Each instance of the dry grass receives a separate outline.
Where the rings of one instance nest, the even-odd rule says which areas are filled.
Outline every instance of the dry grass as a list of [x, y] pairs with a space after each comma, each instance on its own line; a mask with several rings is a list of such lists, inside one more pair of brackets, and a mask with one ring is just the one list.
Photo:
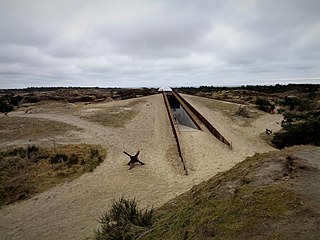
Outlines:
[[115, 127], [123, 127], [138, 114], [139, 110], [139, 106], [142, 106], [140, 105], [146, 102], [146, 100], [144, 99], [137, 99], [133, 101], [132, 101], [125, 105], [108, 107], [99, 110], [92, 113], [92, 114], [85, 116], [81, 116], [91, 121], [96, 122], [104, 126]]
[[242, 117], [235, 114], [239, 111], [239, 107], [243, 105], [224, 101], [218, 100], [202, 97], [192, 97], [193, 100], [200, 103], [211, 110], [223, 112], [225, 115], [238, 122], [238, 120], [242, 120], [242, 125], [246, 126], [251, 124], [256, 119], [261, 116], [261, 112], [260, 114], [255, 108], [251, 106], [247, 106], [246, 109], [248, 113], [248, 117]]
[[31, 104], [22, 104], [19, 109], [24, 111], [28, 110], [32, 113], [67, 113], [69, 114], [77, 110], [77, 106], [78, 107], [83, 105], [83, 103], [79, 103], [75, 104], [62, 102], [56, 101], [49, 101], [45, 100], [40, 102]]
[[143, 210], [139, 208], [135, 199], [126, 199], [122, 197], [118, 200], [114, 201], [111, 209], [102, 216], [100, 218], [101, 228], [95, 232], [95, 240], [120, 239], [137, 239], [145, 232], [149, 230], [152, 226], [153, 212], [153, 208]]
[[68, 124], [48, 120], [40, 119], [28, 118], [9, 116], [0, 116], [0, 143], [18, 140], [38, 138], [46, 138], [55, 136], [63, 134], [67, 131], [74, 130], [78, 130], [78, 128]]
[[272, 141], [274, 134], [275, 133], [273, 133], [269, 135], [268, 135], [264, 132], [260, 134], [261, 139], [265, 141], [269, 146], [275, 147], [275, 146], [272, 142]]
[[319, 239], [320, 231], [318, 226], [320, 217], [319, 212], [319, 202], [310, 201], [309, 191], [296, 191], [307, 186], [314, 186], [314, 199], [319, 199], [318, 183], [319, 179], [319, 170], [314, 167], [313, 160], [306, 161], [294, 156], [301, 148], [296, 147], [279, 152], [268, 153], [256, 155], [237, 165], [227, 172], [221, 173], [209, 180], [194, 187], [188, 192], [172, 200], [156, 211], [156, 218], [154, 227], [143, 239]]
[[92, 171], [102, 162], [106, 155], [106, 151], [102, 147], [94, 145], [88, 145], [83, 144], [79, 145], [68, 145], [55, 148], [39, 148], [30, 146], [27, 148], [12, 148], [0, 151], [0, 206], [12, 203], [21, 200], [26, 199], [66, 181], [70, 181], [78, 177], [84, 173]]
[[213, 99], [206, 98], [200, 97], [196, 97], [198, 98], [192, 98], [195, 100], [206, 106], [208, 108], [212, 110], [217, 110], [222, 111], [231, 115], [232, 114], [233, 114], [238, 110], [240, 105], [238, 104], [231, 103]]

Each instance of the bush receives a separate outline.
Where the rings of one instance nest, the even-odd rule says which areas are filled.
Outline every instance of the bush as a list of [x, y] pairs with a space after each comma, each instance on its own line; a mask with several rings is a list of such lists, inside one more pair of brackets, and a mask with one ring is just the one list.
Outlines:
[[10, 103], [15, 106], [18, 106], [22, 100], [24, 98], [18, 95], [19, 96], [13, 96], [15, 95], [11, 96], [10, 97]]
[[267, 99], [259, 98], [257, 98], [256, 103], [257, 106], [259, 110], [267, 112], [269, 111], [271, 104]]
[[95, 149], [91, 148], [90, 151], [89, 156], [85, 159], [82, 160], [81, 164], [85, 165], [85, 167], [86, 171], [91, 172], [98, 166], [100, 165], [100, 164], [103, 160], [101, 155], [98, 149]]
[[294, 96], [286, 96], [285, 98], [284, 105], [289, 107], [290, 111], [294, 110], [296, 107], [300, 105], [301, 101], [301, 100]]
[[67, 162], [69, 158], [68, 157], [67, 155], [59, 153], [57, 153], [50, 157], [50, 158], [49, 162], [52, 164], [56, 164], [60, 163]]
[[22, 147], [17, 147], [19, 148], [15, 148], [11, 150], [8, 150], [0, 153], [5, 157], [10, 156], [17, 156], [21, 158], [25, 158], [26, 156], [26, 150]]
[[29, 160], [33, 161], [37, 161], [40, 155], [41, 155], [39, 147], [37, 147], [34, 145], [30, 146], [28, 146], [26, 150], [26, 155]]
[[313, 109], [314, 107], [312, 102], [307, 99], [302, 100], [300, 101], [298, 106], [297, 107], [297, 111], [309, 111]]
[[135, 199], [127, 200], [122, 197], [118, 201], [114, 201], [111, 209], [104, 216], [100, 217], [101, 229], [95, 232], [95, 240], [101, 240], [132, 239], [136, 239], [140, 236], [146, 231], [152, 227], [153, 223], [153, 209], [147, 210], [149, 209], [143, 210], [138, 209]]
[[[302, 144], [312, 144], [320, 146], [320, 119], [319, 112], [315, 112], [307, 114], [295, 116], [292, 114], [285, 114], [285, 119], [282, 124], [283, 129], [279, 132], [274, 135], [272, 142], [277, 148], [281, 149], [285, 147], [290, 146]], [[297, 119], [299, 121], [293, 121]]]
[[81, 102], [91, 102], [95, 100], [95, 97], [93, 96], [80, 96], [82, 97], [73, 98], [68, 100], [68, 102], [72, 103]]
[[45, 153], [38, 147], [37, 147], [34, 145], [30, 146], [30, 145], [26, 148], [20, 147], [12, 149], [2, 152], [1, 153], [2, 156], [5, 157], [11, 156], [12, 157], [26, 158], [27, 159], [34, 162], [38, 161], [39, 159], [47, 157]]
[[74, 154], [72, 154], [69, 159], [68, 162], [68, 166], [69, 166], [73, 165], [78, 164], [79, 160], [78, 156]]
[[37, 103], [41, 100], [39, 99], [34, 95], [30, 94], [30, 95], [25, 96], [23, 100], [24, 103]]
[[0, 112], [3, 113], [7, 113], [12, 111], [13, 109], [13, 105], [10, 104], [7, 100], [2, 97], [0, 97]]
[[90, 149], [90, 157], [92, 158], [96, 157], [100, 157], [100, 154], [98, 149]]

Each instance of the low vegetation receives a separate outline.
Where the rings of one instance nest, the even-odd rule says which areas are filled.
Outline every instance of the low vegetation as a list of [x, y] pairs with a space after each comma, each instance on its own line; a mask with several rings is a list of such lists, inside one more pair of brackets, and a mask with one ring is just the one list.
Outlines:
[[274, 135], [272, 142], [277, 148], [281, 149], [285, 147], [296, 145], [305, 144], [313, 144], [320, 147], [320, 111], [313, 111], [311, 112], [303, 112], [305, 113], [297, 112], [286, 112], [284, 115], [284, 119], [282, 123], [282, 130]]
[[[188, 192], [170, 201], [155, 212], [154, 226], [140, 239], [230, 239], [317, 239], [320, 235], [318, 224], [320, 216], [318, 211], [320, 207], [319, 202], [310, 199], [310, 190], [314, 199], [318, 199], [320, 194], [316, 186], [312, 191], [310, 186], [319, 182], [319, 165], [316, 169], [313, 164], [314, 159], [306, 160], [294, 155], [302, 148], [295, 148], [284, 151], [257, 155], [248, 159], [226, 172], [221, 173], [209, 180], [194, 187]], [[311, 148], [307, 150], [307, 155], [315, 148]]]
[[99, 223], [101, 224], [101, 228], [95, 232], [95, 240], [111, 240], [120, 239], [127, 240], [136, 239], [143, 236], [153, 225], [153, 209], [148, 209], [142, 210], [138, 208], [137, 203], [135, 199], [124, 199], [123, 197], [118, 200], [114, 201], [111, 209], [101, 217]]
[[108, 107], [92, 113], [88, 115], [82, 116], [83, 117], [91, 121], [96, 122], [104, 126], [115, 127], [123, 127], [138, 114], [140, 105], [144, 103], [145, 103], [146, 100], [142, 99], [136, 99], [127, 104], [122, 106], [118, 106]]
[[288, 98], [295, 96], [304, 99], [316, 98], [319, 97], [320, 84], [293, 84], [283, 85], [277, 84], [272, 86], [263, 86], [261, 85], [253, 86], [226, 87], [202, 86], [198, 88], [192, 87], [182, 87], [177, 89], [180, 93], [184, 93], [210, 98], [242, 104], [256, 104], [257, 100], [260, 99], [266, 100], [271, 104], [277, 105], [279, 100], [282, 101], [287, 97]]
[[320, 180], [320, 164], [315, 162], [320, 154], [320, 148], [310, 146], [306, 147], [295, 147], [280, 151], [255, 155], [238, 164], [230, 170], [215, 176], [209, 180], [194, 187], [189, 191], [173, 199], [155, 211], [138, 210], [135, 200], [126, 200], [122, 198], [114, 202], [110, 211], [100, 218], [101, 229], [95, 232], [95, 240], [110, 239], [166, 239], [170, 240], [189, 239], [298, 239], [318, 239], [320, 235], [318, 224], [320, 219], [320, 206], [319, 202], [320, 192], [317, 184]]
[[261, 98], [257, 98], [256, 103], [257, 106], [259, 110], [266, 112], [270, 112], [271, 107], [272, 105], [267, 99]]
[[[320, 84], [295, 84], [281, 85], [277, 84], [273, 86], [245, 86], [228, 88], [224, 87], [202, 86], [198, 88], [180, 88], [179, 91], [199, 96], [203, 96], [208, 98], [219, 99], [232, 102], [244, 104], [254, 104], [259, 110], [270, 113], [276, 113], [283, 114], [284, 118], [281, 131], [264, 137], [274, 146], [279, 149], [290, 146], [304, 144], [320, 145]], [[206, 106], [210, 108], [228, 111], [223, 104], [218, 104], [213, 101], [210, 104], [206, 103]], [[209, 102], [202, 98], [201, 102]]]
[[243, 126], [245, 126], [249, 125], [256, 119], [260, 116], [261, 116], [261, 113], [257, 111], [250, 106], [242, 105], [237, 104], [229, 102], [213, 99], [206, 98], [202, 97], [201, 98], [197, 97], [198, 98], [193, 98], [192, 100], [200, 103], [213, 111], [217, 111], [221, 112], [233, 120], [238, 121], [240, 116]]
[[121, 88], [100, 88], [96, 87], [92, 88], [66, 87], [45, 87], [35, 88], [31, 88], [21, 89], [0, 89], [0, 112], [8, 113], [21, 105], [33, 105], [40, 102], [54, 101], [64, 103], [99, 102], [122, 99], [136, 98], [138, 97], [151, 95], [157, 93], [157, 89], [151, 88], [136, 88], [132, 89], [128, 88], [125, 89]]
[[272, 142], [277, 148], [281, 149], [285, 147], [296, 145], [305, 144], [312, 144], [320, 146], [320, 107], [318, 103], [320, 99], [320, 94], [318, 90], [314, 87], [311, 92], [295, 95], [287, 96], [282, 99], [278, 99], [278, 103], [281, 107], [281, 112], [283, 113], [284, 119], [282, 122], [282, 130], [274, 134]]
[[195, 98], [193, 99], [199, 102], [209, 108], [209, 109], [223, 111], [223, 112], [227, 112], [230, 114], [232, 114], [237, 111], [239, 107], [238, 105], [226, 102], [213, 99], [201, 98]]
[[177, 88], [178, 91], [182, 93], [186, 93], [188, 94], [195, 95], [200, 92], [207, 93], [218, 92], [232, 90], [232, 91], [237, 90], [242, 90], [261, 93], [261, 94], [268, 93], [266, 94], [282, 93], [296, 91], [301, 93], [305, 93], [312, 94], [316, 92], [320, 86], [319, 84], [293, 84], [283, 85], [278, 84], [274, 85], [250, 85], [235, 87], [221, 87], [211, 86], [189, 87], [183, 87]]
[[12, 94], [6, 94], [2, 96], [0, 96], [0, 112], [3, 113], [7, 114], [12, 111], [13, 111], [14, 107], [18, 106], [22, 99], [22, 97], [20, 96], [16, 96]]
[[41, 148], [36, 146], [20, 147], [8, 149], [0, 151], [0, 206], [12, 203], [20, 200], [27, 199], [56, 185], [63, 182], [72, 180], [78, 177], [84, 173], [93, 171], [104, 159], [106, 154], [105, 150], [99, 146], [81, 144], [83, 145], [67, 145], [54, 148]]
[[74, 130], [79, 130], [78, 128], [71, 125], [65, 123], [42, 119], [37, 119], [24, 117], [4, 116], [0, 116], [0, 143], [14, 141], [23, 141], [31, 139], [48, 138], [54, 137], [61, 134], [65, 134], [67, 131]]

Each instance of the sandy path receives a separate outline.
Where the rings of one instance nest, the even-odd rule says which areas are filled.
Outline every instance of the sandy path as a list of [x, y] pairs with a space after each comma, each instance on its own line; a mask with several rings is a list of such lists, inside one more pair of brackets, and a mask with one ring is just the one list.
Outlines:
[[[258, 134], [265, 129], [264, 123], [269, 122], [268, 117], [259, 119], [250, 127], [224, 126], [228, 120], [223, 114], [219, 115], [190, 98], [190, 102], [211, 121], [215, 123], [217, 127], [235, 145], [233, 151], [222, 144], [206, 131], [188, 131], [180, 133], [183, 152], [189, 172], [188, 176], [183, 175], [182, 166], [178, 158], [172, 133], [161, 94], [144, 98], [146, 102], [141, 104], [139, 114], [123, 129], [105, 127], [82, 119], [78, 117], [62, 113], [50, 114], [39, 113], [30, 115], [20, 114], [24, 116], [42, 118], [68, 123], [81, 128], [80, 138], [82, 142], [100, 144], [107, 149], [108, 155], [104, 162], [92, 173], [85, 174], [73, 181], [56, 187], [33, 198], [20, 203], [3, 207], [0, 211], [0, 239], [84, 239], [91, 236], [94, 228], [98, 226], [97, 220], [100, 215], [111, 206], [112, 200], [121, 196], [138, 198], [141, 206], [159, 206], [174, 197], [190, 189], [193, 185], [209, 178], [218, 172], [228, 169], [247, 156], [258, 152], [270, 150], [269, 146], [259, 140]], [[141, 150], [140, 158], [147, 164], [143, 166], [138, 166], [129, 171], [127, 165], [128, 157], [123, 154], [123, 150], [133, 153], [139, 149]], [[108, 103], [107, 106], [120, 103]], [[257, 146], [252, 144], [258, 142]], [[248, 144], [249, 139], [252, 143]]]

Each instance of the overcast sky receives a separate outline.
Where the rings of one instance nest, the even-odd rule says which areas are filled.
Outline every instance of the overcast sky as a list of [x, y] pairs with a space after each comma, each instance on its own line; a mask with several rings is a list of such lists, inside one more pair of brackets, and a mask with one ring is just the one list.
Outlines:
[[191, 0], [76, 0], [0, 0], [0, 88], [16, 88], [36, 86], [115, 86], [126, 87], [224, 85], [295, 83], [320, 83], [320, 0]]

